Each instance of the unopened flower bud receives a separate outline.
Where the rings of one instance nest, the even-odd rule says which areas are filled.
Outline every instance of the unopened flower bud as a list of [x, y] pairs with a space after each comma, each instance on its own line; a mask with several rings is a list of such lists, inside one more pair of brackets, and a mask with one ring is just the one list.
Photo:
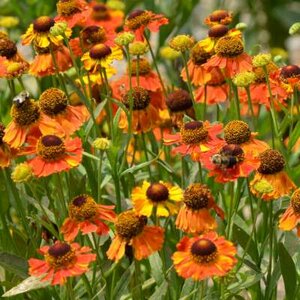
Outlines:
[[0, 27], [11, 28], [17, 26], [19, 23], [19, 19], [17, 17], [9, 16], [2, 16], [4, 17], [0, 17]]
[[148, 49], [148, 45], [143, 42], [135, 42], [131, 44], [130, 43], [129, 50], [130, 54], [133, 55], [143, 55], [148, 52], [149, 48]]
[[109, 149], [110, 145], [110, 141], [106, 138], [96, 138], [93, 143], [94, 148], [98, 149], [99, 150], [105, 150]]
[[126, 46], [131, 43], [132, 43], [135, 37], [135, 35], [133, 33], [129, 32], [123, 32], [119, 34], [118, 34], [116, 38], [114, 40], [117, 45], [122, 46]]
[[195, 43], [195, 41], [192, 36], [186, 35], [178, 35], [176, 36], [170, 40], [169, 45], [172, 49], [177, 50], [175, 51], [183, 52], [192, 48]]
[[165, 59], [174, 60], [180, 56], [180, 52], [177, 51], [168, 46], [167, 46], [160, 48], [160, 56]]
[[257, 192], [262, 193], [271, 193], [274, 189], [272, 185], [266, 180], [263, 179], [263, 180], [258, 181], [253, 187]]
[[233, 82], [236, 86], [241, 87], [245, 87], [249, 86], [253, 81], [254, 83], [255, 77], [255, 73], [254, 73], [250, 71], [246, 71], [238, 74], [233, 78]]
[[50, 33], [54, 36], [60, 36], [64, 34], [67, 28], [67, 23], [65, 22], [56, 22], [50, 29]]
[[259, 54], [253, 57], [253, 58], [252, 62], [254, 67], [261, 67], [265, 66], [269, 64], [272, 58], [271, 54], [269, 53], [263, 53]]
[[292, 35], [299, 33], [300, 33], [300, 22], [297, 22], [293, 24], [289, 29], [289, 34]]
[[110, 9], [115, 10], [119, 10], [124, 11], [125, 9], [125, 3], [121, 1], [115, 0], [110, 0], [109, 2], [108, 0], [106, 4]]
[[32, 170], [31, 166], [26, 163], [19, 163], [21, 164], [17, 165], [11, 175], [12, 180], [17, 183], [26, 182], [32, 177]]
[[241, 31], [243, 31], [247, 29], [248, 25], [245, 23], [241, 22], [239, 23], [234, 27], [237, 29]]

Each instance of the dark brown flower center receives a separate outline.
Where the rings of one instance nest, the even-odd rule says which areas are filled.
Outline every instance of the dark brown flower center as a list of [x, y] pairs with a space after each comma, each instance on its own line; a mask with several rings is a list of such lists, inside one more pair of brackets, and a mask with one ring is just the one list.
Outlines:
[[119, 236], [124, 239], [129, 240], [134, 237], [141, 233], [143, 229], [147, 222], [147, 218], [144, 216], [137, 216], [133, 210], [129, 210], [122, 213], [118, 216], [115, 226], [116, 231]]
[[300, 68], [296, 65], [288, 65], [290, 66], [286, 66], [282, 67], [280, 74], [284, 79], [292, 78], [296, 77], [300, 77]]
[[69, 213], [70, 217], [80, 221], [85, 220], [91, 219], [92, 218], [96, 215], [97, 211], [97, 203], [95, 202], [93, 198], [88, 195], [81, 195], [74, 198], [69, 205]]
[[56, 270], [58, 269], [65, 268], [74, 264], [75, 255], [75, 251], [73, 250], [69, 244], [62, 242], [56, 242], [55, 244], [48, 249], [48, 253], [45, 256], [47, 263]]
[[291, 199], [291, 204], [293, 209], [295, 213], [300, 214], [300, 190], [299, 188], [292, 194]]
[[149, 23], [151, 19], [151, 15], [146, 11], [142, 10], [136, 10], [132, 12], [131, 12], [127, 18], [126, 22], [125, 23], [127, 27], [131, 30], [136, 30], [142, 26], [147, 26]]
[[45, 135], [40, 138], [37, 144], [37, 154], [44, 159], [44, 160], [49, 161], [59, 160], [65, 153], [65, 146], [63, 140], [57, 136], [53, 135]]
[[210, 28], [208, 32], [208, 36], [214, 38], [218, 38], [222, 37], [227, 34], [229, 30], [227, 26], [221, 24], [217, 24], [219, 25], [216, 25]]
[[227, 11], [223, 10], [218, 10], [214, 11], [209, 17], [210, 21], [215, 22], [220, 22], [221, 20], [226, 18], [229, 17], [229, 13]]
[[72, 204], [77, 207], [79, 207], [83, 205], [85, 202], [86, 204], [87, 199], [87, 196], [85, 195], [81, 195], [76, 197], [72, 200]]
[[[258, 83], [265, 83], [266, 81], [264, 69], [261, 67], [256, 67], [252, 69], [255, 74], [255, 82]], [[269, 62], [266, 67], [267, 69], [267, 73], [270, 74], [278, 70], [278, 69], [277, 65], [273, 62]]]
[[210, 52], [205, 51], [201, 46], [197, 43], [191, 50], [190, 56], [193, 63], [197, 65], [201, 65], [207, 62], [207, 61], [212, 55], [212, 53]]
[[5, 132], [5, 127], [1, 122], [0, 125], [0, 147], [3, 143], [3, 138], [5, 133], [4, 130]]
[[49, 254], [54, 257], [56, 258], [61, 257], [70, 252], [71, 248], [69, 244], [61, 242], [59, 242], [49, 248], [48, 253]]
[[242, 41], [240, 38], [233, 36], [224, 36], [219, 39], [215, 47], [215, 51], [219, 56], [223, 57], [232, 58], [236, 57], [240, 55], [244, 52], [244, 46]]
[[29, 99], [27, 100], [26, 100], [20, 104], [13, 104], [11, 111], [11, 114], [15, 122], [20, 126], [28, 126], [32, 124], [38, 120], [40, 116], [40, 110], [38, 104], [33, 100]]
[[150, 98], [149, 92], [143, 88], [139, 87], [135, 87], [130, 91], [129, 91], [123, 96], [122, 101], [127, 108], [130, 108], [130, 102], [132, 98], [133, 104], [133, 110], [143, 110], [148, 107], [149, 104], [151, 99]]
[[268, 149], [261, 153], [259, 157], [260, 159], [260, 167], [258, 168], [258, 172], [262, 174], [274, 174], [279, 172], [283, 170], [285, 165], [285, 161], [283, 156], [279, 151], [271, 149]]
[[47, 16], [42, 16], [38, 18], [33, 22], [33, 27], [35, 31], [43, 33], [46, 32], [48, 32], [53, 25], [54, 27], [55, 22], [54, 19]]
[[205, 141], [208, 136], [208, 132], [206, 128], [203, 126], [203, 122], [199, 121], [192, 121], [184, 124], [181, 128], [180, 132], [182, 139], [185, 144], [197, 144], [201, 142]]
[[209, 263], [216, 259], [217, 253], [217, 248], [215, 244], [211, 241], [207, 239], [201, 238], [200, 239], [194, 242], [191, 247], [191, 253], [194, 259], [199, 263]]
[[79, 33], [83, 42], [83, 44], [85, 48], [89, 48], [93, 45], [101, 43], [99, 44], [101, 44], [107, 41], [106, 32], [104, 28], [103, 27], [95, 26], [89, 26], [85, 28]]
[[97, 3], [97, 4], [93, 6], [92, 18], [95, 20], [104, 20], [108, 18], [109, 18], [109, 13], [108, 9], [106, 5], [101, 3]]
[[224, 138], [227, 144], [235, 144], [239, 145], [249, 141], [249, 140], [251, 136], [251, 131], [247, 123], [244, 122], [239, 120], [235, 120], [231, 121], [225, 126], [224, 131]]
[[110, 55], [112, 52], [111, 48], [108, 46], [104, 44], [97, 44], [91, 48], [89, 53], [91, 58], [94, 59], [103, 59]]
[[68, 101], [67, 97], [63, 91], [56, 88], [51, 88], [49, 89], [48, 89], [42, 93], [39, 100], [41, 109], [44, 113], [50, 116], [54, 116], [60, 113], [64, 112], [68, 105]]
[[168, 200], [169, 194], [168, 188], [164, 185], [160, 183], [154, 183], [150, 185], [146, 192], [147, 197], [152, 201], [155, 202], [162, 202]]
[[3, 56], [7, 58], [8, 59], [12, 58], [17, 52], [17, 48], [15, 43], [12, 41], [8, 39], [0, 39], [0, 56]]
[[59, 2], [57, 2], [57, 9], [58, 15], [60, 15], [64, 16], [69, 17], [81, 11], [77, 6], [77, 4], [75, 0], [59, 0]]
[[143, 58], [138, 59], [140, 60], [134, 59], [132, 60], [131, 71], [132, 75], [135, 76], [139, 73], [139, 75], [147, 75], [151, 71], [151, 67], [150, 64], [147, 59]]
[[184, 193], [184, 202], [187, 207], [193, 210], [197, 210], [201, 209], [206, 208], [208, 207], [209, 201], [212, 198], [210, 190], [208, 189], [206, 185], [203, 185], [199, 183], [195, 183], [188, 186]]
[[171, 112], [182, 112], [186, 110], [187, 110], [193, 106], [192, 100], [188, 92], [182, 89], [179, 89], [171, 93], [167, 96], [166, 103]]

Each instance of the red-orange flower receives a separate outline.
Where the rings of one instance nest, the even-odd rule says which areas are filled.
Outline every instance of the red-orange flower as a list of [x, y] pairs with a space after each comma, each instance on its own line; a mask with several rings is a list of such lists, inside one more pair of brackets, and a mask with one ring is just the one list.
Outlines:
[[28, 163], [32, 168], [34, 175], [38, 177], [42, 177], [50, 175], [56, 173], [68, 170], [79, 165], [82, 159], [82, 154], [83, 152], [81, 139], [77, 137], [73, 139], [68, 138], [64, 139], [58, 136], [54, 135], [44, 135], [38, 138], [33, 135], [27, 139], [28, 145], [24, 150], [24, 154], [35, 154], [34, 158], [30, 159]]
[[209, 16], [205, 18], [204, 23], [209, 26], [214, 26], [218, 24], [228, 25], [229, 24], [232, 22], [232, 17], [233, 19], [232, 13], [225, 10], [214, 10]]
[[126, 248], [130, 247], [133, 251], [133, 255], [135, 259], [140, 260], [146, 258], [155, 252], [160, 250], [162, 247], [164, 239], [164, 229], [160, 227], [156, 226], [147, 226], [147, 217], [143, 216], [138, 216], [133, 210], [129, 210], [119, 214], [115, 226], [116, 234], [107, 252], [107, 255], [109, 259], [117, 261], [121, 259], [125, 254]]
[[84, 234], [95, 232], [99, 235], [106, 235], [109, 231], [109, 227], [103, 221], [107, 221], [114, 222], [116, 216], [113, 210], [114, 206], [103, 205], [97, 204], [91, 196], [87, 195], [81, 195], [74, 198], [69, 205], [69, 216], [64, 222], [61, 228], [61, 231], [64, 235], [64, 239], [69, 242], [74, 240], [80, 231]]
[[222, 130], [222, 124], [211, 125], [208, 120], [204, 122], [200, 121], [192, 121], [182, 125], [179, 133], [173, 134], [165, 134], [164, 143], [167, 145], [178, 144], [180, 145], [171, 150], [175, 153], [179, 153], [183, 156], [190, 155], [193, 160], [199, 160], [201, 154], [210, 150], [214, 148], [223, 142], [218, 137]]
[[38, 250], [44, 256], [44, 260], [32, 258], [28, 260], [29, 266], [29, 274], [32, 276], [41, 277], [41, 281], [51, 281], [52, 286], [58, 284], [63, 285], [66, 281], [67, 277], [80, 276], [88, 271], [88, 267], [91, 262], [95, 261], [97, 255], [93, 254], [90, 254], [91, 249], [88, 247], [83, 247], [81, 248], [79, 244], [75, 243], [69, 244], [57, 240], [53, 246], [44, 246]]
[[204, 154], [203, 155], [202, 161], [206, 169], [210, 170], [208, 176], [215, 176], [215, 181], [218, 182], [225, 183], [230, 181], [234, 181], [238, 178], [243, 177], [248, 177], [252, 172], [258, 168], [260, 163], [258, 158], [250, 152], [244, 152], [242, 148], [238, 145], [232, 144], [225, 144], [218, 150], [215, 149]]
[[72, 106], [68, 104], [68, 99], [66, 95], [62, 90], [55, 88], [49, 88], [40, 95], [39, 101], [41, 112], [51, 118], [55, 120], [63, 129], [66, 135], [71, 135], [83, 125], [89, 118], [89, 114], [87, 109], [84, 105]]
[[288, 93], [292, 93], [295, 88], [299, 90], [300, 88], [300, 67], [296, 65], [289, 65], [281, 68], [281, 69], [277, 74], [277, 78], [281, 79], [282, 84]]
[[8, 167], [10, 165], [11, 159], [13, 155], [12, 150], [3, 140], [4, 133], [5, 127], [1, 122], [0, 125], [0, 168]]
[[177, 250], [172, 257], [176, 271], [182, 278], [191, 278], [195, 280], [202, 280], [216, 276], [225, 276], [234, 266], [237, 262], [235, 256], [237, 251], [235, 246], [231, 242], [224, 239], [224, 237], [220, 237], [214, 232], [210, 232], [200, 236], [191, 238], [185, 237], [177, 244]]
[[194, 234], [197, 233], [201, 233], [209, 231], [216, 230], [217, 226], [216, 220], [212, 217], [210, 213], [210, 209], [214, 209], [217, 213], [223, 220], [224, 216], [224, 213], [221, 208], [217, 206], [211, 193], [208, 187], [199, 183], [195, 183], [188, 186], [184, 193], [184, 205], [180, 209], [176, 221], [176, 227], [185, 232]]
[[146, 28], [150, 30], [152, 32], [157, 32], [161, 26], [169, 23], [168, 19], [162, 15], [160, 14], [156, 14], [150, 11], [137, 9], [138, 10], [135, 10], [130, 13], [125, 21], [125, 30], [134, 32], [136, 37], [136, 40], [142, 40], [144, 39], [143, 35]]

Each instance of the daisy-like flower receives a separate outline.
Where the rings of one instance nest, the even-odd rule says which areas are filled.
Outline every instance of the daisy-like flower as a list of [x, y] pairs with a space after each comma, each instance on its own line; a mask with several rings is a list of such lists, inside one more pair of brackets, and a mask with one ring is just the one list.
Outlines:
[[[152, 104], [152, 100], [149, 92], [141, 87], [135, 87], [130, 91], [129, 91], [123, 96], [122, 101], [125, 106], [129, 109], [130, 107], [130, 100], [132, 97], [133, 105], [132, 122], [131, 126], [132, 132], [135, 134], [142, 132], [146, 132], [154, 128], [157, 124], [159, 120], [159, 113], [157, 108]], [[127, 116], [123, 110], [120, 115], [119, 126], [124, 132], [128, 132], [128, 125], [129, 127]]]
[[87, 17], [87, 13], [88, 5], [86, 1], [82, 0], [59, 0], [56, 5], [57, 7], [57, 11], [58, 15], [59, 16], [55, 17], [55, 21], [60, 22], [66, 22], [68, 25], [68, 27], [72, 28], [77, 25], [82, 26], [85, 24]]
[[0, 124], [0, 168], [8, 167], [10, 165], [11, 159], [13, 156], [13, 149], [10, 148], [3, 140], [4, 135], [5, 127], [1, 122]]
[[205, 18], [204, 23], [209, 26], [214, 26], [220, 24], [227, 25], [231, 23], [233, 18], [232, 13], [225, 10], [215, 10], [215, 11], [211, 13], [208, 17]]
[[11, 109], [11, 115], [13, 119], [8, 125], [5, 130], [5, 134], [2, 140], [13, 148], [18, 148], [22, 146], [30, 132], [38, 128], [42, 134], [55, 133], [63, 134], [63, 130], [60, 125], [50, 118], [45, 115], [41, 114], [39, 106], [37, 102], [30, 98], [29, 93], [23, 90], [15, 99]]
[[[297, 187], [295, 185], [284, 170], [285, 165], [285, 161], [283, 156], [278, 150], [268, 149], [263, 152], [259, 155], [260, 165], [256, 173], [254, 179], [250, 183], [250, 190], [255, 196], [264, 200], [274, 200], [286, 195], [290, 194], [291, 191]], [[267, 182], [270, 187], [266, 190], [260, 188], [260, 182]]]
[[129, 210], [119, 214], [115, 225], [116, 234], [107, 252], [108, 258], [112, 260], [119, 261], [125, 254], [125, 250], [131, 248], [133, 251], [133, 255], [136, 260], [141, 260], [146, 258], [155, 252], [161, 250], [164, 240], [164, 229], [158, 226], [147, 226], [147, 217], [137, 215], [133, 210]]
[[300, 67], [296, 65], [288, 65], [290, 66], [285, 66], [281, 68], [279, 75], [279, 77], [281, 80], [283, 85], [287, 92], [292, 93], [294, 89], [295, 88], [299, 90], [300, 88]]
[[177, 245], [177, 250], [172, 257], [175, 269], [180, 276], [184, 278], [191, 278], [194, 280], [202, 280], [216, 276], [220, 277], [225, 275], [230, 271], [231, 271], [237, 262], [235, 256], [237, 252], [236, 248], [233, 243], [224, 239], [224, 237], [220, 237], [214, 232], [209, 232], [200, 236], [191, 238], [185, 236]]
[[81, 59], [83, 62], [85, 69], [94, 73], [98, 72], [103, 68], [107, 70], [111, 70], [112, 69], [111, 64], [116, 60], [122, 60], [123, 58], [123, 54], [121, 48], [117, 46], [111, 47], [108, 46], [104, 44], [96, 44], [87, 52], [83, 55]]
[[200, 158], [202, 153], [206, 152], [216, 147], [221, 143], [223, 143], [221, 139], [218, 138], [218, 135], [221, 134], [222, 128], [222, 124], [211, 125], [208, 120], [204, 122], [200, 121], [192, 121], [182, 125], [179, 133], [173, 134], [165, 135], [164, 142], [167, 145], [180, 144], [172, 150], [174, 153], [178, 153], [183, 156], [190, 155], [192, 159], [196, 161]]
[[289, 206], [284, 213], [280, 218], [279, 223], [279, 229], [282, 230], [286, 231], [290, 231], [297, 227], [297, 235], [300, 236], [300, 225], [299, 227], [300, 221], [300, 189], [298, 188], [299, 189], [295, 190], [291, 197]]
[[[35, 76], [42, 77], [56, 74], [56, 70], [50, 50], [50, 47], [41, 48], [37, 46], [34, 46], [35, 51], [37, 54], [34, 59], [30, 64], [29, 73]], [[67, 71], [72, 65], [72, 62], [69, 49], [62, 44], [58, 45], [60, 46], [52, 45], [52, 49], [55, 60], [57, 64], [58, 71], [61, 72]]]
[[0, 56], [0, 78], [5, 77], [7, 74], [7, 59], [4, 57]]
[[203, 155], [202, 161], [206, 169], [210, 170], [208, 176], [215, 176], [215, 182], [225, 183], [230, 181], [234, 181], [238, 178], [243, 177], [248, 177], [252, 172], [258, 168], [260, 163], [258, 157], [254, 155], [250, 152], [244, 152], [240, 145], [230, 144], [224, 144], [220, 149], [216, 151], [215, 149], [204, 154]]
[[53, 134], [51, 135], [44, 135], [38, 138], [33, 135], [27, 139], [28, 145], [23, 152], [26, 154], [35, 154], [35, 157], [29, 160], [28, 164], [32, 167], [33, 172], [35, 176], [40, 177], [48, 176], [55, 173], [66, 171], [79, 165], [82, 159], [82, 154], [83, 152], [81, 139], [77, 137], [73, 139], [67, 138], [65, 139]]
[[226, 77], [233, 77], [235, 74], [244, 72], [245, 71], [249, 71], [252, 69], [251, 58], [248, 54], [244, 52], [244, 46], [243, 42], [241, 38], [237, 36], [225, 36], [220, 38], [214, 47], [216, 54], [209, 59], [204, 65], [208, 70], [208, 71], [212, 69], [212, 67], [218, 67], [225, 72]]
[[104, 235], [108, 233], [109, 229], [108, 225], [103, 222], [104, 221], [114, 222], [116, 216], [113, 210], [114, 206], [103, 205], [97, 204], [91, 196], [87, 195], [81, 195], [74, 198], [69, 205], [69, 216], [64, 222], [61, 228], [61, 231], [64, 235], [64, 239], [69, 242], [74, 240], [80, 231], [84, 234], [95, 232], [99, 235]]
[[144, 30], [147, 29], [151, 31], [152, 32], [156, 32], [159, 30], [160, 26], [168, 24], [169, 22], [167, 18], [160, 14], [156, 14], [150, 11], [137, 9], [137, 10], [132, 11], [128, 16], [125, 21], [125, 30], [134, 32], [137, 40], [142, 40], [144, 39], [143, 34], [144, 34]]
[[[28, 45], [32, 43], [37, 46], [41, 48], [45, 48], [50, 46], [51, 42], [52, 43], [58, 46], [60, 45], [63, 39], [63, 35], [58, 35], [54, 36], [50, 31], [51, 27], [53, 27], [55, 23], [54, 19], [48, 16], [42, 16], [38, 18], [29, 26], [29, 27], [26, 32], [26, 33], [21, 36], [23, 45]], [[71, 35], [71, 29], [67, 28], [64, 34], [68, 37]]]
[[32, 258], [28, 260], [29, 266], [29, 273], [31, 276], [42, 277], [40, 281], [51, 281], [52, 286], [58, 284], [63, 285], [66, 281], [67, 277], [80, 276], [88, 271], [88, 267], [90, 263], [96, 260], [96, 255], [90, 253], [91, 249], [85, 246], [83, 247], [76, 243], [69, 244], [61, 241], [57, 241], [53, 246], [44, 246], [38, 250], [44, 256], [44, 260]]
[[141, 187], [135, 187], [132, 192], [131, 197], [134, 208], [139, 215], [150, 217], [154, 209], [156, 208], [156, 216], [166, 217], [177, 213], [179, 208], [178, 204], [183, 200], [183, 194], [182, 190], [178, 187], [165, 182], [160, 181], [157, 183], [151, 183], [144, 181]]
[[204, 232], [216, 230], [217, 226], [216, 220], [212, 217], [210, 213], [210, 209], [214, 209], [219, 216], [224, 220], [224, 213], [221, 208], [217, 206], [211, 193], [210, 189], [205, 185], [199, 183], [195, 183], [188, 186], [184, 193], [184, 203], [179, 212], [177, 216], [176, 223], [176, 227], [185, 232], [194, 234], [197, 233], [204, 233]]
[[55, 88], [49, 88], [40, 95], [39, 101], [41, 112], [51, 118], [55, 120], [64, 130], [66, 135], [70, 135], [80, 128], [84, 122], [88, 121], [89, 115], [88, 111], [85, 106], [81, 105], [76, 106], [72, 106], [68, 104], [68, 99], [66, 95], [62, 90]]
[[243, 121], [239, 120], [233, 120], [228, 122], [224, 128], [224, 139], [227, 144], [235, 144], [240, 146], [245, 153], [253, 153], [254, 155], [258, 155], [269, 148], [269, 145], [265, 142], [259, 140], [255, 138], [258, 134], [258, 133], [251, 132], [249, 125]]

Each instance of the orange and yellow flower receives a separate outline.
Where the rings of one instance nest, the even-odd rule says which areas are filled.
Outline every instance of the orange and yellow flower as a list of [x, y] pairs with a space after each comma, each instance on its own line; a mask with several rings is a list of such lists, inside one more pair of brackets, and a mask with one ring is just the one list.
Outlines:
[[11, 162], [11, 160], [13, 156], [13, 149], [10, 148], [3, 140], [4, 133], [5, 129], [5, 127], [1, 122], [0, 124], [0, 168], [4, 168], [9, 166]]
[[103, 205], [97, 204], [91, 196], [87, 195], [81, 195], [74, 198], [69, 205], [69, 216], [64, 222], [61, 228], [61, 232], [64, 236], [64, 239], [69, 242], [74, 240], [80, 231], [85, 235], [92, 232], [95, 232], [99, 235], [106, 235], [109, 231], [109, 227], [104, 221], [114, 222], [116, 216], [113, 210], [114, 206]]
[[41, 277], [41, 281], [51, 281], [52, 286], [58, 284], [63, 285], [68, 277], [79, 276], [87, 272], [89, 264], [96, 260], [96, 255], [90, 253], [91, 249], [85, 246], [83, 247], [76, 243], [69, 244], [61, 241], [56, 241], [55, 245], [49, 246], [44, 246], [38, 250], [44, 256], [44, 260], [32, 258], [28, 260], [29, 266], [29, 274], [32, 276]]
[[158, 226], [150, 226], [146, 225], [147, 221], [147, 217], [137, 215], [133, 210], [129, 210], [119, 214], [115, 226], [116, 234], [107, 252], [108, 258], [112, 260], [119, 261], [125, 254], [130, 248], [133, 252], [133, 255], [136, 260], [141, 260], [146, 258], [155, 252], [161, 250], [164, 240], [164, 229]]
[[152, 215], [154, 209], [156, 216], [161, 217], [168, 217], [169, 215], [173, 215], [177, 213], [179, 208], [179, 202], [183, 201], [183, 194], [182, 190], [178, 187], [166, 182], [160, 181], [157, 183], [151, 183], [144, 181], [141, 187], [135, 187], [132, 192], [131, 197], [134, 208], [138, 214], [148, 217]]
[[220, 24], [227, 25], [231, 23], [233, 18], [232, 13], [228, 11], [224, 10], [214, 10], [210, 15], [205, 18], [204, 23], [209, 26], [214, 26]]
[[177, 244], [177, 250], [172, 257], [175, 269], [180, 276], [186, 279], [191, 278], [194, 280], [202, 280], [216, 276], [221, 277], [226, 275], [230, 271], [231, 271], [237, 262], [235, 256], [237, 252], [236, 248], [231, 241], [227, 241], [224, 237], [220, 237], [214, 232], [209, 232], [200, 236], [191, 238], [185, 237]]

